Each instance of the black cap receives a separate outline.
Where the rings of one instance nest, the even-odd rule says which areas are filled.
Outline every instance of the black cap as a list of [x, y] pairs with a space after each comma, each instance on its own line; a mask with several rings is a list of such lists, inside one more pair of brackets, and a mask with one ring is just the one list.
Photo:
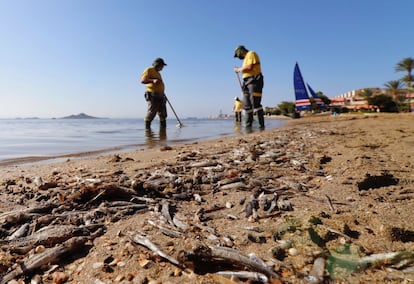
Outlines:
[[167, 65], [162, 58], [156, 58], [153, 63], [153, 67], [154, 66], [162, 65], [165, 66]]
[[240, 53], [246, 53], [248, 50], [244, 47], [246, 46], [240, 45], [238, 46], [237, 46], [234, 53], [234, 57], [238, 57], [242, 54]]

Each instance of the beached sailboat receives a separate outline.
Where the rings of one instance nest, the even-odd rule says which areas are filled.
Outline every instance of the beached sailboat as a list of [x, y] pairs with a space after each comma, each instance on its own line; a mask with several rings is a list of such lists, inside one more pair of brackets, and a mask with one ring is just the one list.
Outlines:
[[309, 110], [313, 109], [312, 108], [311, 102], [309, 98], [308, 89], [318, 107], [322, 109], [326, 108], [326, 106], [321, 99], [320, 99], [309, 85], [309, 84], [305, 85], [298, 63], [295, 64], [294, 73], [294, 78], [293, 76], [294, 81], [295, 99], [296, 99], [295, 104], [297, 112], [298, 111]]
[[295, 64], [294, 73], [294, 84], [295, 96], [296, 100], [295, 102], [296, 110], [300, 111], [305, 110], [310, 110], [311, 108], [311, 103], [309, 99], [309, 97], [303, 78], [301, 72], [299, 68], [298, 63]]
[[311, 85], [307, 84], [308, 89], [315, 102], [320, 109], [326, 109], [326, 104], [322, 101], [323, 100], [319, 98], [314, 91], [310, 86]]

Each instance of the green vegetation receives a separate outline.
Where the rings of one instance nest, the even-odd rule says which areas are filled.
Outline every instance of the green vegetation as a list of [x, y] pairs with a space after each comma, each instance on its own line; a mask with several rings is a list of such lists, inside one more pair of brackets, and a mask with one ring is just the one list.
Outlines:
[[[402, 78], [401, 80], [405, 83], [407, 91], [407, 93], [409, 93], [413, 91], [412, 81], [413, 81], [412, 69], [414, 68], [414, 59], [410, 57], [404, 59], [397, 63], [397, 67], [396, 65], [395, 70], [397, 72], [407, 72], [407, 75]], [[407, 108], [408, 108], [408, 112], [411, 112], [411, 101], [410, 97], [408, 97]]]
[[393, 99], [392, 97], [384, 94], [378, 94], [380, 95], [373, 96], [368, 98], [367, 101], [369, 105], [374, 105], [378, 107], [382, 112], [399, 112], [399, 110], [397, 104]]

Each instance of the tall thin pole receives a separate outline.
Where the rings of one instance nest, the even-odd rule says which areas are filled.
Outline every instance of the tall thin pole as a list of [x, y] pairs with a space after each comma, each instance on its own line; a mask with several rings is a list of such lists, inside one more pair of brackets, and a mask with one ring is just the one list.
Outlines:
[[238, 72], [236, 72], [236, 75], [238, 79], [241, 90], [243, 91], [242, 83]]
[[174, 109], [167, 96], [165, 95], [166, 100], [171, 108], [178, 122], [179, 126], [180, 127], [184, 126], [183, 125], [180, 120]]

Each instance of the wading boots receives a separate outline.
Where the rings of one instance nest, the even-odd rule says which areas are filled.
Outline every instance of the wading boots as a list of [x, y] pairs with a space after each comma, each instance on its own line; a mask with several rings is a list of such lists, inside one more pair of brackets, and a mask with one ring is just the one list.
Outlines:
[[250, 112], [246, 114], [246, 122], [245, 126], [248, 127], [252, 127], [253, 119], [253, 112]]
[[264, 129], [265, 128], [264, 121], [264, 111], [262, 110], [258, 110], [257, 113], [259, 123], [260, 127], [260, 129]]

